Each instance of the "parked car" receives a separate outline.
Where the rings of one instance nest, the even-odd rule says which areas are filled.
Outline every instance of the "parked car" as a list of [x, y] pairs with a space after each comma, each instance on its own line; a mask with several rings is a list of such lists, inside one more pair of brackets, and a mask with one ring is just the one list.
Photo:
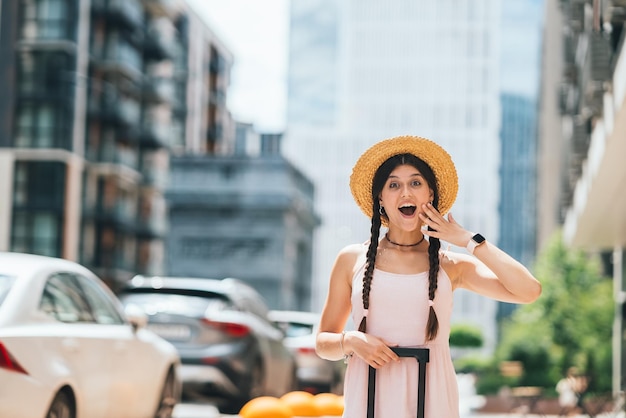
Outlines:
[[281, 396], [295, 388], [296, 363], [294, 357], [283, 343], [284, 335], [268, 318], [268, 309], [265, 301], [256, 290], [242, 281], [234, 278], [217, 279], [136, 276], [120, 294], [121, 301], [128, 306], [135, 305], [143, 309], [148, 315], [148, 327], [172, 343], [178, 350], [182, 362], [183, 398], [204, 399], [219, 396], [222, 401], [219, 405], [221, 412], [236, 413], [248, 400], [262, 395]]
[[144, 313], [125, 313], [122, 305], [109, 288], [89, 270], [74, 262], [55, 258], [25, 254], [0, 252], [0, 417], [58, 418], [170, 418], [180, 395], [179, 358], [175, 349], [171, 344], [144, 328], [147, 319]]
[[329, 392], [339, 394], [343, 394], [343, 380], [345, 372], [345, 364], [341, 361], [331, 361], [320, 358], [316, 353], [315, 348], [316, 335], [320, 317], [317, 313], [297, 311], [274, 310], [269, 313], [270, 319], [278, 325], [286, 334], [285, 343], [292, 351], [296, 357], [297, 365], [298, 389], [312, 393]]

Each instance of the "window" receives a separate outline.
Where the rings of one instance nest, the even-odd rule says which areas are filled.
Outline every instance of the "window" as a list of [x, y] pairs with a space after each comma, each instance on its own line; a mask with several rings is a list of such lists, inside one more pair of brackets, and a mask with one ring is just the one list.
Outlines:
[[76, 277], [92, 311], [92, 314], [98, 324], [124, 324], [125, 321], [111, 299], [99, 285], [86, 277], [76, 275]]
[[65, 197], [65, 164], [56, 162], [37, 162], [16, 162], [14, 178], [13, 213], [11, 233], [11, 250], [16, 251], [57, 257], [61, 255], [64, 205]]
[[73, 78], [75, 77], [76, 59], [75, 55], [62, 51], [32, 50], [24, 50], [19, 53], [17, 64], [18, 68], [18, 76], [19, 80], [18, 84], [20, 93], [37, 95], [38, 97], [54, 95], [54, 97], [65, 98], [71, 97], [76, 80]]
[[15, 164], [14, 181], [14, 207], [21, 209], [34, 209], [62, 211], [64, 207], [65, 197], [65, 188], [66, 166], [63, 162], [38, 161], [20, 161]]
[[72, 6], [77, 3], [75, 0], [23, 0], [21, 12], [22, 20], [22, 37], [26, 39], [35, 39], [58, 40], [62, 39], [75, 40], [76, 27], [75, 13]]
[[40, 310], [61, 322], [71, 323], [125, 324], [125, 321], [106, 292], [90, 279], [75, 273], [56, 273], [49, 278], [45, 286], [40, 303]]
[[0, 305], [1, 305], [16, 279], [15, 277], [6, 275], [0, 274]]
[[55, 148], [55, 136], [56, 126], [61, 121], [53, 116], [55, 111], [51, 105], [42, 104], [38, 105], [32, 104], [27, 104], [19, 107], [17, 111], [17, 125], [16, 123], [17, 133], [15, 139], [15, 146], [22, 148]]
[[92, 314], [89, 305], [76, 280], [71, 274], [63, 273], [57, 273], [50, 277], [45, 285], [40, 303], [40, 310], [61, 322], [70, 323], [94, 323], [95, 319]]
[[15, 135], [15, 147], [58, 148], [71, 149], [74, 89], [75, 79], [75, 56], [62, 52], [38, 51], [25, 51], [20, 53], [18, 60], [17, 77], [17, 85], [19, 94], [16, 106]]

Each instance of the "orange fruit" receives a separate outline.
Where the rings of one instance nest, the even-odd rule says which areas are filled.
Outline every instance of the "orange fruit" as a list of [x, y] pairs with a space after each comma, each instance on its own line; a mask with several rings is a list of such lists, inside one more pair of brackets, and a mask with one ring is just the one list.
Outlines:
[[261, 396], [248, 401], [241, 409], [239, 413], [240, 417], [245, 418], [293, 418], [293, 414], [290, 408], [279, 399], [271, 396]]
[[284, 395], [279, 399], [290, 408], [295, 416], [302, 417], [318, 417], [320, 414], [314, 402], [314, 395], [308, 392], [302, 391], [293, 391]]
[[331, 393], [320, 393], [315, 395], [313, 401], [319, 411], [320, 415], [325, 416], [342, 416], [344, 409], [344, 400], [343, 396], [338, 395]]

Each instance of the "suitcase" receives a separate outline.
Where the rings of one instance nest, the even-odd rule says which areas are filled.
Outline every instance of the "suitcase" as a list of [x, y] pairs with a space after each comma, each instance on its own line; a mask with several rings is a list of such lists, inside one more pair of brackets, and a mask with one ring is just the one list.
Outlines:
[[[414, 357], [418, 363], [418, 391], [417, 404], [418, 408], [417, 413], [417, 418], [424, 418], [425, 387], [426, 369], [426, 365], [429, 361], [429, 349], [425, 348], [391, 347], [392, 350], [400, 357]], [[375, 383], [376, 375], [376, 369], [369, 365], [368, 386], [368, 393], [367, 418], [374, 418]]]

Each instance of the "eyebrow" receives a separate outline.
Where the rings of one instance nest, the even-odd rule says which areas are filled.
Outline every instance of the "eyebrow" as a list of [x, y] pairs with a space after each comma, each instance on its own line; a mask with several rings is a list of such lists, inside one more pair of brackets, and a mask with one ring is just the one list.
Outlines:
[[[424, 178], [422, 174], [420, 173], [414, 173], [416, 174], [412, 174], [408, 177], [420, 177]], [[399, 179], [400, 177], [393, 175], [391, 175], [387, 178], [392, 179], [390, 178]]]

